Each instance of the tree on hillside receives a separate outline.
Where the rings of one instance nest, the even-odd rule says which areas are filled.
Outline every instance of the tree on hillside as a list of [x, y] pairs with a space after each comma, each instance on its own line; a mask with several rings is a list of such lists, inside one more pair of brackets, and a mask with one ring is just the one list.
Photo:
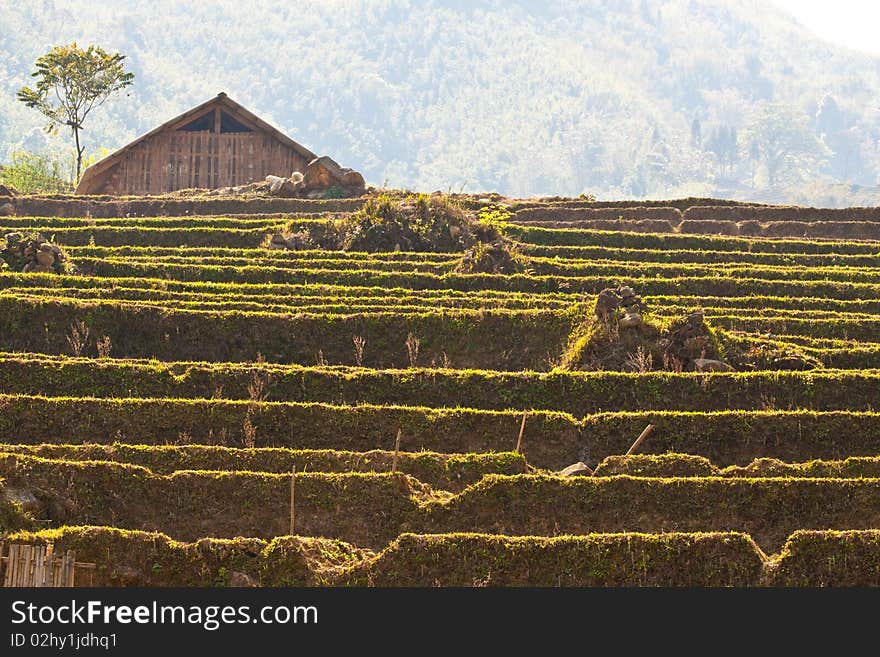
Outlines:
[[733, 175], [733, 168], [737, 161], [738, 149], [737, 132], [735, 127], [723, 124], [716, 127], [707, 141], [706, 148], [715, 155], [722, 175], [726, 174]]
[[828, 150], [812, 131], [806, 115], [784, 104], [761, 102], [755, 110], [743, 132], [745, 149], [750, 158], [763, 165], [767, 175], [767, 182], [770, 187], [780, 184], [795, 182], [815, 176], [816, 170], [828, 156]]
[[[832, 94], [828, 93], [821, 100], [815, 119], [816, 130], [823, 142], [831, 150], [830, 169], [835, 178], [844, 181], [858, 181], [860, 172], [865, 170], [861, 152], [863, 133], [855, 127], [854, 122], [849, 112], [840, 108]], [[862, 174], [861, 179], [867, 184], [871, 184], [872, 176]]]
[[124, 55], [108, 53], [101, 48], [91, 45], [84, 50], [75, 43], [67, 46], [56, 46], [45, 55], [37, 59], [32, 77], [37, 79], [35, 88], [23, 87], [17, 94], [18, 99], [29, 107], [37, 109], [49, 119], [47, 132], [54, 132], [59, 125], [69, 126], [73, 134], [76, 148], [76, 181], [80, 178], [85, 147], [81, 145], [80, 134], [85, 119], [92, 110], [105, 102], [108, 97], [133, 83], [134, 74], [124, 70]]

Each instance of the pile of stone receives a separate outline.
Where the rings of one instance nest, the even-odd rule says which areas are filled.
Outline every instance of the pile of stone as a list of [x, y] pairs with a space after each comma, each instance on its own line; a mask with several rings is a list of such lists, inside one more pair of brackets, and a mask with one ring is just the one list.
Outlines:
[[302, 250], [316, 247], [306, 230], [289, 234], [277, 233], [273, 234], [268, 245], [268, 249], [273, 250], [281, 250], [285, 249], [294, 250]]
[[715, 354], [715, 348], [709, 328], [706, 323], [702, 312], [694, 312], [681, 319], [675, 321], [663, 334], [659, 343], [668, 362], [678, 363], [682, 369], [704, 372], [716, 372], [733, 371], [733, 367], [722, 361], [707, 357]]
[[202, 192], [206, 196], [238, 196], [247, 194], [266, 195], [283, 198], [307, 198], [314, 199], [332, 197], [344, 198], [360, 196], [367, 192], [363, 176], [357, 171], [342, 167], [328, 156], [322, 156], [314, 159], [307, 165], [304, 172], [295, 171], [288, 177], [269, 175], [264, 180], [243, 185], [215, 189]]
[[45, 239], [42, 234], [36, 233], [26, 235], [16, 232], [5, 234], [3, 240], [4, 244], [0, 254], [0, 259], [15, 271], [41, 273], [62, 273], [65, 269], [66, 257], [59, 247]]
[[667, 328], [661, 331], [659, 327], [645, 321], [643, 317], [647, 311], [645, 304], [630, 286], [621, 286], [617, 288], [606, 288], [599, 293], [594, 308], [595, 317], [607, 330], [603, 333], [606, 343], [596, 342], [597, 348], [593, 359], [606, 369], [614, 369], [620, 366], [621, 354], [638, 348], [647, 356], [652, 354], [654, 363], [658, 363], [661, 357], [664, 368], [679, 371], [691, 371], [710, 372], [733, 371], [731, 365], [717, 359], [717, 347], [702, 312], [695, 312], [675, 321]]
[[323, 198], [327, 193], [332, 191], [340, 197], [350, 197], [363, 195], [365, 191], [365, 182], [363, 176], [357, 171], [342, 167], [328, 156], [321, 156], [311, 161], [307, 166], [304, 172], [293, 172], [289, 178], [270, 175], [265, 179], [268, 186], [268, 193], [273, 196], [286, 197]]
[[642, 315], [645, 309], [642, 300], [630, 286], [622, 286], [618, 288], [607, 288], [601, 291], [597, 298], [594, 310], [596, 317], [602, 322], [607, 324], [616, 322], [618, 328], [623, 329], [637, 328], [643, 324]]

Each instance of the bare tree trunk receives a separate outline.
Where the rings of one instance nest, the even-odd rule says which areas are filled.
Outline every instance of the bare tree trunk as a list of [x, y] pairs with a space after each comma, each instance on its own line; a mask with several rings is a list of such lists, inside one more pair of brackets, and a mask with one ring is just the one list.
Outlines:
[[76, 178], [74, 182], [75, 185], [79, 183], [81, 174], [82, 160], [84, 149], [80, 146], [79, 131], [79, 126], [75, 125], [72, 127], [74, 134], [77, 154], [76, 163]]

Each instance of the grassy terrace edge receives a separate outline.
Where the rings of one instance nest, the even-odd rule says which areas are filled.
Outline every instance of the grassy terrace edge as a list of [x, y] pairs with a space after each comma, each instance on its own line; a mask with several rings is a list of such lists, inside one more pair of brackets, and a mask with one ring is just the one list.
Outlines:
[[[386, 473], [305, 473], [297, 475], [297, 531], [303, 535], [332, 538], [379, 550], [403, 532], [440, 533], [456, 531], [551, 536], [599, 532], [738, 531], [748, 533], [768, 551], [779, 549], [788, 535], [799, 529], [871, 529], [880, 519], [880, 478], [631, 477], [625, 476], [567, 478], [536, 474], [488, 475], [456, 494], [443, 494], [406, 475]], [[185, 541], [207, 536], [222, 537], [247, 536], [271, 538], [288, 534], [289, 475], [251, 472], [181, 471], [159, 476], [142, 467], [110, 462], [47, 459], [19, 454], [0, 453], [0, 472], [9, 487], [36, 490], [42, 501], [38, 518], [48, 518], [54, 525], [93, 524], [163, 532]], [[229, 507], [240, 509], [241, 513], [229, 514]]]
[[295, 536], [264, 540], [251, 538], [205, 539], [192, 543], [175, 541], [162, 534], [89, 526], [72, 526], [59, 529], [9, 534], [10, 541], [33, 543], [53, 542], [57, 549], [74, 549], [80, 558], [98, 563], [92, 584], [103, 586], [229, 586], [234, 575], [246, 575], [251, 582], [264, 586], [340, 586], [363, 585], [408, 586], [848, 586], [880, 585], [880, 531], [797, 531], [788, 538], [781, 553], [767, 557], [745, 533], [594, 534], [583, 536], [543, 537], [514, 537], [471, 533], [433, 534], [403, 534], [379, 554], [336, 540]]

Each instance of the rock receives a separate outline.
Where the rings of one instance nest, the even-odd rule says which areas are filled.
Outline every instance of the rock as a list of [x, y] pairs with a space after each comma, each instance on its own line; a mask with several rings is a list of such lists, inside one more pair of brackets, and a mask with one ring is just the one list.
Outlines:
[[641, 316], [637, 313], [633, 312], [628, 312], [619, 320], [619, 325], [620, 329], [635, 328], [642, 324], [642, 320]]
[[705, 333], [704, 324], [704, 317], [701, 311], [686, 316], [684, 325], [679, 328], [677, 332], [678, 337], [683, 341], [689, 338], [704, 334]]
[[296, 184], [289, 179], [271, 175], [268, 175], [265, 181], [269, 183], [269, 193], [274, 196], [285, 198], [293, 197], [297, 195], [299, 185]]
[[560, 475], [568, 477], [573, 476], [593, 476], [593, 470], [584, 463], [580, 461], [568, 466], [559, 472]]
[[36, 260], [39, 266], [50, 268], [54, 265], [55, 261], [55, 257], [51, 250], [48, 252], [41, 250], [36, 253]]
[[74, 500], [64, 494], [51, 496], [47, 499], [43, 498], [46, 506], [46, 514], [49, 519], [59, 524], [67, 524], [77, 511], [77, 506]]
[[15, 214], [15, 206], [11, 203], [8, 202], [0, 205], [0, 216], [11, 216]]
[[597, 298], [594, 311], [596, 316], [601, 320], [605, 320], [615, 312], [620, 307], [620, 299], [615, 291], [609, 287], [600, 292]]
[[279, 250], [283, 249], [298, 250], [314, 248], [314, 244], [309, 235], [308, 231], [303, 230], [286, 235], [279, 233], [274, 234], [270, 240], [267, 248]]
[[723, 361], [711, 359], [697, 358], [692, 361], [696, 372], [731, 372], [735, 371], [733, 367]]
[[115, 583], [122, 586], [143, 586], [147, 583], [141, 571], [129, 566], [117, 566], [110, 574], [110, 579]]
[[[26, 264], [22, 270], [22, 273], [51, 273], [53, 270], [52, 265], [48, 265], [37, 262], [31, 261]], [[41, 251], [41, 255], [44, 255]]]
[[269, 249], [285, 249], [289, 248], [288, 242], [286, 238], [280, 233], [275, 233], [272, 237], [268, 246]]
[[5, 247], [0, 252], [0, 256], [12, 270], [26, 272], [43, 272], [48, 273], [62, 270], [60, 265], [66, 261], [64, 254], [58, 246], [48, 242], [41, 233], [31, 233], [24, 235], [19, 232], [12, 232], [5, 235]]
[[[696, 312], [674, 321], [663, 335], [660, 342], [660, 346], [666, 358], [680, 363], [685, 370], [696, 370], [694, 360], [711, 360], [716, 353], [711, 334], [701, 312]], [[727, 371], [725, 370], [710, 370], [714, 371]]]
[[230, 573], [228, 585], [231, 587], [247, 587], [251, 588], [260, 586], [259, 581], [247, 574], [239, 571], [231, 571]]
[[794, 371], [802, 371], [816, 369], [822, 364], [805, 356], [790, 355], [790, 356], [777, 357], [772, 360], [771, 365], [774, 369]]
[[16, 196], [16, 191], [12, 188], [8, 186], [0, 184], [0, 196]]
[[303, 174], [302, 187], [304, 192], [324, 191], [333, 187], [340, 187], [350, 195], [362, 195], [365, 191], [365, 181], [360, 173], [351, 169], [344, 168], [327, 156], [320, 156], [311, 161]]
[[33, 516], [42, 516], [43, 506], [34, 494], [30, 491], [26, 489], [12, 488], [7, 487], [3, 491], [3, 496], [7, 501], [15, 503], [19, 505], [23, 511]]

